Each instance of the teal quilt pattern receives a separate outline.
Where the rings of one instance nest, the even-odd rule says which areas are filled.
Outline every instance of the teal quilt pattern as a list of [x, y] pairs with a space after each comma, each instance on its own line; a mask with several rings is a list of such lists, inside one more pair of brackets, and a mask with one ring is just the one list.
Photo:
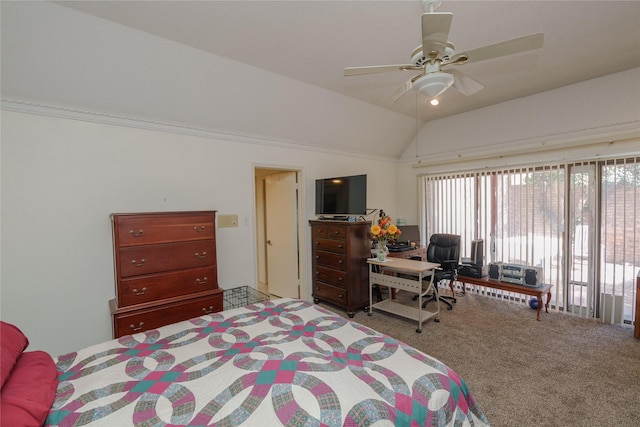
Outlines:
[[462, 378], [441, 362], [403, 343], [305, 301], [290, 299], [277, 299], [201, 317], [99, 344], [56, 358], [60, 386], [45, 426], [277, 426], [484, 426], [488, 423]]

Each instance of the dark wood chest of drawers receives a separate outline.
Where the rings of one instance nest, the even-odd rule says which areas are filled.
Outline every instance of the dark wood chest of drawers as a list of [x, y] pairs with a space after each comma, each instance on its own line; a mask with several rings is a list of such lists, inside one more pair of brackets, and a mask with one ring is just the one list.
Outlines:
[[151, 329], [213, 312], [222, 311], [222, 290], [218, 289], [217, 274], [215, 228], [215, 211], [196, 211], [188, 212], [121, 214], [112, 214], [113, 243], [115, 268], [116, 298], [110, 301], [114, 338]]
[[313, 289], [312, 294], [315, 302], [324, 301], [345, 308], [349, 317], [353, 317], [357, 309], [368, 306], [369, 302], [368, 289], [368, 268], [366, 260], [370, 255], [370, 239], [369, 234], [371, 222], [317, 221], [311, 220], [310, 224], [312, 228], [312, 253]]

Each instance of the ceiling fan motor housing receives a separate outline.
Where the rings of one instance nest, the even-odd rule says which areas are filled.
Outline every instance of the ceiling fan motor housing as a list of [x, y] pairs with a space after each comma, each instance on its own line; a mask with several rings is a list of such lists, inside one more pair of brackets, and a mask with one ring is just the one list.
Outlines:
[[414, 82], [412, 87], [419, 93], [430, 99], [435, 98], [441, 94], [450, 87], [451, 87], [454, 82], [454, 76], [446, 72], [438, 71], [439, 72], [429, 73], [419, 78]]

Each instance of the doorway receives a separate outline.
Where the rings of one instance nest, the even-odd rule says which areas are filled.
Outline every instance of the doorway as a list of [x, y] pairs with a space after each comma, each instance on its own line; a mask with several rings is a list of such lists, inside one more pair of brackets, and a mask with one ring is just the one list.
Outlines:
[[274, 298], [280, 297], [303, 298], [306, 293], [303, 277], [304, 254], [302, 212], [301, 170], [254, 166], [255, 190], [255, 211], [258, 285], [258, 289]]

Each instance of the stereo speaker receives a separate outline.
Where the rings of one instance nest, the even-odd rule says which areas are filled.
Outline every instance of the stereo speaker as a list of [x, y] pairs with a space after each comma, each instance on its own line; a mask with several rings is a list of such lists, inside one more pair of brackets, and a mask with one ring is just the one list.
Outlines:
[[542, 269], [539, 267], [526, 267], [524, 271], [524, 280], [526, 285], [531, 286], [536, 286], [542, 279]]
[[500, 279], [501, 277], [502, 264], [500, 263], [490, 263], [488, 267], [488, 274], [491, 279]]

